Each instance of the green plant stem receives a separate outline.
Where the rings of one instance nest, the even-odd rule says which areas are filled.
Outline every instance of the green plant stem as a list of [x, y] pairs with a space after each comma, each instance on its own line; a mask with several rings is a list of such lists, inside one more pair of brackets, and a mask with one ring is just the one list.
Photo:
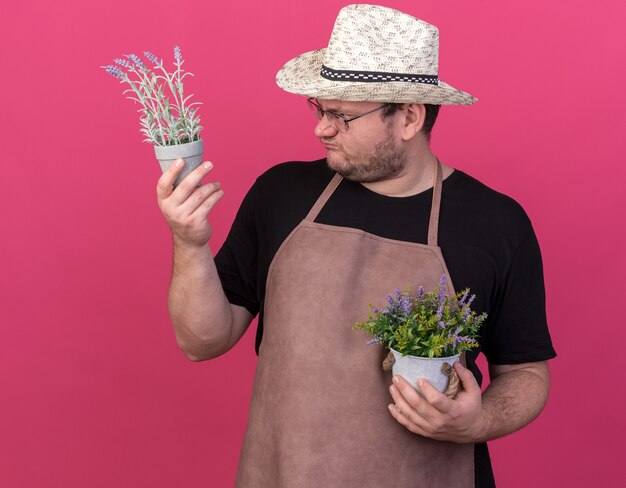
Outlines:
[[[181, 56], [174, 60], [175, 70], [169, 74], [162, 61], [148, 53], [148, 58], [155, 64], [149, 67], [132, 55], [127, 56], [134, 62], [128, 63], [115, 59], [116, 64], [122, 65], [127, 70], [122, 72], [124, 76], [119, 76], [120, 69], [111, 66], [103, 67], [111, 74], [121, 79], [120, 82], [128, 84], [128, 89], [123, 92], [128, 98], [141, 105], [140, 114], [141, 131], [146, 137], [145, 141], [164, 146], [179, 144], [185, 141], [191, 142], [199, 139], [199, 133], [201, 129], [199, 116], [195, 115], [195, 105], [200, 105], [199, 101], [186, 106], [187, 101], [194, 95], [185, 96], [183, 81], [188, 75], [193, 77], [192, 73], [185, 72], [183, 68], [184, 61]], [[175, 48], [175, 57], [178, 52]]]
[[[183, 60], [181, 60], [180, 63], [176, 63], [177, 69], [175, 74], [177, 78], [177, 83], [176, 85], [180, 99], [179, 114], [181, 116], [183, 123], [183, 127], [187, 128], [188, 124], [187, 123], [187, 116], [184, 104], [185, 102], [183, 94], [183, 89], [182, 76], [181, 78]], [[188, 133], [188, 139], [192, 139]]]
[[128, 83], [134, 93], [139, 97], [139, 101], [144, 107], [147, 110], [151, 113], [158, 126], [163, 144], [164, 144], [164, 132], [156, 113], [153, 105], [141, 91], [135, 86], [135, 82], [129, 79], [126, 74], [124, 81]]
[[[168, 144], [170, 134], [168, 130], [168, 140], [166, 141], [164, 132], [159, 119], [163, 120], [165, 126], [172, 127], [172, 121], [171, 119], [172, 115], [169, 111], [163, 104], [161, 99], [164, 98], [164, 93], [160, 95], [159, 90], [160, 86], [158, 86], [156, 81], [158, 78], [154, 73], [147, 69], [145, 73], [135, 71], [136, 74], [141, 77], [143, 81], [143, 85], [149, 88], [147, 98], [153, 102], [152, 106], [155, 118], [161, 130], [163, 146]], [[158, 106], [159, 110], [157, 111], [154, 105], [155, 102]], [[177, 137], [175, 137], [175, 142], [179, 142]], [[147, 76], [149, 72], [153, 77]], [[152, 95], [156, 93], [156, 97]]]
[[174, 63], [177, 67], [175, 74], [171, 76], [165, 69], [162, 62], [162, 61], [157, 65], [165, 75], [163, 76], [158, 76], [159, 78], [164, 79], [167, 83], [171, 93], [174, 98], [176, 107], [178, 111], [178, 114], [181, 119], [183, 127], [187, 127], [185, 110], [184, 105], [184, 101], [181, 94], [181, 100], [178, 99], [177, 94], [179, 93], [175, 86], [174, 80], [173, 79], [177, 72], [180, 77], [180, 72], [182, 64]]

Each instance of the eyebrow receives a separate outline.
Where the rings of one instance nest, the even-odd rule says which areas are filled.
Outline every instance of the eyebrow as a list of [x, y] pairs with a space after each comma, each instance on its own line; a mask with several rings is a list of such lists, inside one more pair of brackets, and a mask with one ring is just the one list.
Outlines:
[[329, 111], [332, 113], [343, 115], [355, 115], [354, 113], [336, 106], [334, 105], [330, 105], [332, 106], [326, 107], [328, 108], [322, 107], [324, 111]]

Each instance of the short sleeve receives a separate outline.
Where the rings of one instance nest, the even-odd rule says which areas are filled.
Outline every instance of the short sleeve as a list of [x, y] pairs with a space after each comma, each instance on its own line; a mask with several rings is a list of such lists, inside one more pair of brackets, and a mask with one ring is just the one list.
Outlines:
[[487, 336], [483, 348], [483, 352], [490, 363], [504, 365], [547, 360], [556, 356], [547, 325], [545, 291], [541, 251], [530, 222], [528, 230], [511, 256], [510, 264], [497, 289], [496, 305], [487, 320]]
[[215, 257], [215, 262], [220, 280], [226, 296], [230, 303], [244, 307], [254, 316], [258, 314], [260, 307], [257, 290], [258, 242], [256, 228], [256, 188], [254, 184], [245, 197], [237, 213], [232, 226], [224, 243]]

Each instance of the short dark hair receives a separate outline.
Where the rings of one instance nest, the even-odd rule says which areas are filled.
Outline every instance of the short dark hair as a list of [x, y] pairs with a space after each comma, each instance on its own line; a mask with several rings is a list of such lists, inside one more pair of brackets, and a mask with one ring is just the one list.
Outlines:
[[[425, 118], [422, 130], [427, 140], [430, 140], [431, 132], [439, 113], [440, 105], [424, 104], [426, 111]], [[402, 103], [390, 103], [383, 108], [381, 116], [385, 118], [392, 116], [405, 104]]]

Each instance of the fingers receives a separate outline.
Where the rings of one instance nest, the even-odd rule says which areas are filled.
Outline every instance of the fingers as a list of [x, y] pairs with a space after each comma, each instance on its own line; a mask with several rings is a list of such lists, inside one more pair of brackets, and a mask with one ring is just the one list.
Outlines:
[[451, 400], [436, 389], [426, 380], [420, 379], [418, 383], [424, 397], [420, 396], [417, 390], [411, 386], [401, 376], [393, 376], [394, 383], [389, 389], [395, 403], [388, 406], [390, 412], [394, 418], [412, 432], [431, 438], [439, 429], [443, 416], [452, 409], [453, 405]]
[[[399, 391], [395, 385], [391, 385], [389, 390], [394, 401], [394, 404], [389, 405], [390, 412], [399, 420], [407, 421], [415, 425], [420, 419], [414, 413], [414, 406], [409, 404], [402, 394]], [[408, 427], [405, 423], [401, 422], [404, 425]]]
[[157, 184], [157, 196], [159, 201], [167, 198], [171, 198], [174, 204], [178, 205], [185, 201], [189, 196], [199, 185], [202, 180], [213, 168], [213, 164], [209, 161], [204, 162], [182, 180], [176, 189], [173, 188], [173, 184], [178, 176], [182, 171], [184, 167], [184, 161], [180, 158], [163, 173]]
[[[217, 182], [213, 183], [208, 183], [196, 191], [200, 194], [199, 203], [192, 213], [192, 218], [199, 218], [204, 219], [212, 209], [217, 202], [224, 196], [224, 192], [221, 188], [220, 183]], [[200, 197], [206, 193], [208, 193], [208, 196], [200, 201]], [[204, 190], [208, 188], [208, 191]]]
[[481, 437], [475, 433], [481, 413], [481, 392], [471, 372], [459, 364], [455, 363], [456, 370], [463, 383], [464, 389], [454, 400], [449, 398], [435, 388], [427, 380], [419, 379], [418, 384], [423, 396], [400, 376], [394, 376], [393, 380], [394, 384], [389, 388], [395, 403], [388, 406], [391, 415], [401, 424], [411, 431], [429, 438], [459, 442], [468, 442]]
[[391, 414], [395, 419], [399, 423], [405, 427], [410, 431], [414, 433], [419, 435], [426, 436], [426, 432], [418, 425], [409, 419], [404, 413], [401, 408], [393, 404], [389, 404], [388, 408]]
[[159, 179], [157, 185], [157, 197], [159, 201], [169, 197], [173, 190], [173, 184], [177, 177], [183, 169], [184, 165], [184, 161], [182, 158], [178, 158], [162, 175]]
[[401, 411], [404, 416], [416, 424], [420, 424], [423, 418], [431, 416], [433, 408], [425, 399], [420, 396], [416, 389], [411, 386], [400, 376], [394, 376], [393, 380], [394, 384], [390, 388], [390, 392], [397, 408]]
[[427, 402], [436, 410], [441, 413], [447, 413], [452, 409], [453, 405], [452, 400], [434, 387], [431, 383], [424, 379], [419, 379], [418, 385]]
[[178, 160], [167, 169], [159, 180], [157, 187], [158, 204], [177, 242], [185, 243], [195, 246], [204, 246], [211, 237], [212, 231], [208, 218], [209, 212], [224, 194], [219, 182], [211, 182], [204, 185], [199, 185], [203, 177], [207, 175], [213, 166], [209, 161], [205, 162], [186, 176], [174, 190], [173, 183], [182, 170], [182, 160]]
[[200, 165], [185, 177], [182, 180], [174, 190], [171, 195], [172, 200], [176, 205], [186, 201], [191, 194], [199, 187], [203, 178], [212, 170], [213, 166], [212, 162], [206, 161]]
[[423, 398], [418, 391], [407, 382], [403, 377], [397, 375], [393, 377], [393, 381], [399, 395], [403, 399], [414, 409], [421, 415], [427, 415], [432, 412], [432, 407], [439, 411], [444, 411], [448, 409], [450, 400], [430, 384], [426, 379], [418, 379], [418, 385], [423, 395]]
[[224, 193], [219, 182], [211, 182], [197, 188], [179, 205], [177, 210], [180, 216], [187, 216], [198, 212], [201, 218], [206, 218], [206, 217], [213, 206]]

